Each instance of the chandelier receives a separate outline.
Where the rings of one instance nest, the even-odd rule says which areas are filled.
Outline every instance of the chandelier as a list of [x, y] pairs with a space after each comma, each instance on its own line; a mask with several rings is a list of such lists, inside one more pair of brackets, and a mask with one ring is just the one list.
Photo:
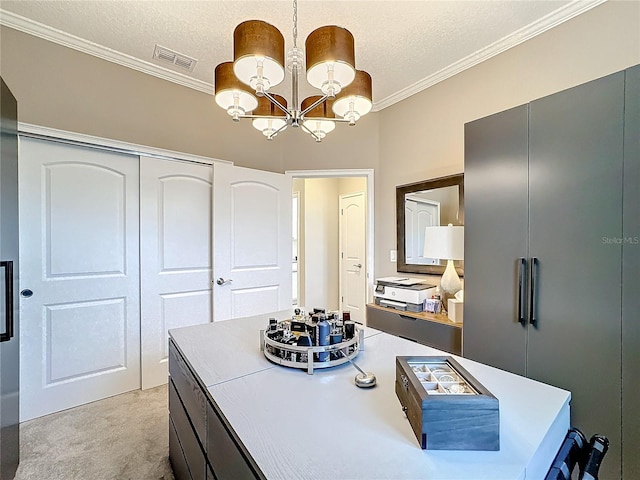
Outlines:
[[319, 90], [320, 94], [298, 101], [299, 78], [305, 59], [305, 54], [297, 45], [297, 0], [293, 0], [293, 48], [286, 54], [286, 67], [291, 75], [291, 105], [282, 96], [270, 93], [271, 88], [281, 83], [285, 76], [284, 37], [276, 27], [260, 20], [249, 20], [238, 25], [234, 31], [234, 61], [221, 63], [215, 69], [215, 100], [236, 122], [243, 118], [252, 119], [253, 126], [271, 140], [288, 126], [301, 128], [319, 142], [334, 129], [336, 122], [343, 122], [353, 126], [360, 117], [370, 112], [372, 105], [372, 83], [369, 73], [355, 69], [354, 37], [348, 30], [337, 26], [323, 26], [310, 33], [305, 42], [306, 60], [306, 78], [308, 83]]

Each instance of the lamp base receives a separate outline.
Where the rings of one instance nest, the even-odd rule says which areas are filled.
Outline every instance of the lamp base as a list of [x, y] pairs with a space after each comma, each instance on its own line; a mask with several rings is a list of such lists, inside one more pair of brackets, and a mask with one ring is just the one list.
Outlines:
[[454, 294], [462, 288], [462, 284], [460, 279], [455, 269], [453, 260], [448, 260], [446, 269], [441, 279], [440, 286], [443, 291], [452, 295]]

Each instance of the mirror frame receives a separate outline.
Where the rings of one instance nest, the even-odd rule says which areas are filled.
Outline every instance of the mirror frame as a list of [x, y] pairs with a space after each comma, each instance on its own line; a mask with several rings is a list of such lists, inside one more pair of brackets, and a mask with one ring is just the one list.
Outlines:
[[[405, 195], [420, 191], [452, 186], [458, 186], [459, 192], [459, 219], [464, 226], [464, 174], [455, 174], [430, 180], [413, 183], [396, 187], [396, 212], [397, 234], [397, 272], [443, 275], [446, 266], [406, 264], [405, 239]], [[462, 268], [456, 266], [456, 270], [461, 277], [464, 273]]]

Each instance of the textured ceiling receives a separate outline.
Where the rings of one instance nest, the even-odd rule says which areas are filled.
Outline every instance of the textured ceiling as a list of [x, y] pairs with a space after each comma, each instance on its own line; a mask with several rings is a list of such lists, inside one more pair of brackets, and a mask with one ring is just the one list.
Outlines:
[[[603, 0], [555, 1], [551, 0], [417, 1], [328, 1], [298, 0], [298, 45], [302, 46], [307, 35], [318, 26], [337, 24], [353, 32], [356, 48], [356, 67], [369, 72], [373, 78], [374, 100], [378, 110], [549, 28], [598, 4]], [[272, 0], [254, 1], [130, 1], [112, 0], [71, 1], [1, 0], [1, 24], [28, 31], [36, 24], [38, 31], [54, 29], [58, 38], [64, 32], [96, 46], [125, 58], [132, 57], [146, 63], [153, 71], [155, 65], [184, 75], [210, 92], [213, 81], [213, 70], [218, 63], [232, 60], [233, 52], [232, 36], [235, 26], [244, 20], [259, 19], [272, 23], [284, 34], [287, 51], [292, 45], [292, 2]], [[152, 58], [156, 43], [199, 60], [193, 72], [187, 72]], [[275, 90], [290, 98], [288, 81]], [[314, 93], [306, 86], [301, 89], [301, 97]]]

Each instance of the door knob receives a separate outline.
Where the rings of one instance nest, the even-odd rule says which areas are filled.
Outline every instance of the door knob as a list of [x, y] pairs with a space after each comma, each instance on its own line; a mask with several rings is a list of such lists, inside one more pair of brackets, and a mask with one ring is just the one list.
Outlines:
[[22, 297], [27, 298], [31, 297], [33, 295], [33, 291], [29, 289], [25, 289], [21, 291], [20, 294]]
[[221, 277], [216, 280], [216, 283], [221, 286], [232, 282], [232, 280], [231, 279], [225, 280], [225, 279]]
[[355, 265], [354, 266], [354, 267], [361, 268], [362, 268], [362, 264], [360, 263]]

